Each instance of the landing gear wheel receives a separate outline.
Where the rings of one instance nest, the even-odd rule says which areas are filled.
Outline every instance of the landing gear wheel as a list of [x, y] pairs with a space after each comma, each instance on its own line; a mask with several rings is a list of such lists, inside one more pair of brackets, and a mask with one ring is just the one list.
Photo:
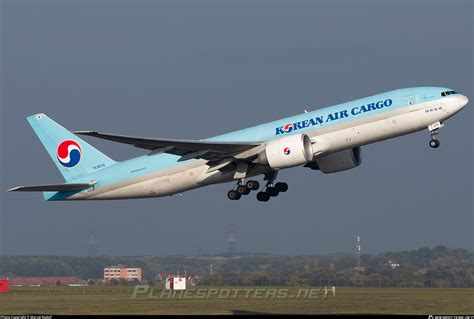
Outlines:
[[241, 198], [241, 194], [240, 194], [236, 191], [234, 190], [232, 190], [228, 192], [228, 198], [231, 200], [237, 200]]
[[430, 140], [429, 144], [431, 148], [437, 148], [441, 145], [440, 144], [439, 140], [435, 139], [431, 139], [433, 140]]
[[428, 129], [430, 133], [431, 138], [429, 142], [430, 147], [433, 148], [437, 148], [440, 146], [440, 142], [436, 139], [436, 135], [438, 135], [438, 132], [440, 128], [444, 127], [444, 124], [441, 122], [437, 122], [428, 126]]
[[288, 189], [288, 184], [283, 182], [279, 182], [275, 184], [275, 189], [279, 190], [277, 191], [280, 192], [286, 192]]
[[247, 188], [249, 188], [251, 190], [257, 190], [260, 186], [259, 182], [255, 180], [248, 180], [246, 184]]
[[275, 187], [267, 187], [266, 192], [269, 196], [274, 197], [278, 196], [279, 192]]
[[243, 185], [239, 185], [236, 190], [239, 195], [248, 195], [250, 192], [250, 188], [246, 187], [248, 186]]
[[259, 192], [258, 191], [257, 196], [258, 201], [266, 202], [270, 199], [270, 195], [268, 193], [264, 192]]

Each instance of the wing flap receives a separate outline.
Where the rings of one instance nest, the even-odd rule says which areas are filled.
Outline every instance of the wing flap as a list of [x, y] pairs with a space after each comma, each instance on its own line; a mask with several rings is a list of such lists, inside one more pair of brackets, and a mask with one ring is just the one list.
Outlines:
[[38, 192], [45, 191], [53, 191], [62, 192], [77, 191], [86, 189], [96, 184], [98, 182], [94, 181], [89, 183], [80, 183], [58, 184], [42, 185], [24, 186], [20, 186], [12, 188], [8, 190], [9, 192], [22, 191]]

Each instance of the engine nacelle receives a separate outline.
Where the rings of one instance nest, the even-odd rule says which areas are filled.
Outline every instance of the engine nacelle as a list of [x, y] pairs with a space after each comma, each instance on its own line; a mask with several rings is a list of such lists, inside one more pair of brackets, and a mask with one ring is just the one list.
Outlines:
[[315, 160], [310, 162], [305, 166], [310, 168], [314, 170], [319, 170], [323, 173], [326, 174], [338, 172], [354, 168], [360, 165], [362, 161], [361, 152], [360, 146], [355, 148], [349, 149], [336, 152], [320, 157]]
[[267, 165], [274, 169], [286, 168], [300, 165], [308, 163], [312, 159], [313, 155], [311, 140], [306, 134], [296, 134], [273, 140], [268, 142], [264, 151], [261, 152], [258, 156], [258, 162], [262, 165]]

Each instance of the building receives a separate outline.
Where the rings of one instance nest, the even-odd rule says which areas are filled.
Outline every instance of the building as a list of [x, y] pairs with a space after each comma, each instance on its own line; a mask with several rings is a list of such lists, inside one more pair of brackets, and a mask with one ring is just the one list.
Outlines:
[[77, 284], [84, 283], [84, 281], [77, 277], [73, 276], [69, 276], [65, 277], [16, 277], [10, 278], [9, 282], [10, 286], [55, 286], [62, 285]]
[[170, 290], [185, 290], [186, 288], [186, 277], [181, 276], [177, 275], [170, 275], [166, 277], [165, 288], [165, 289]]
[[391, 260], [389, 260], [386, 264], [385, 262], [385, 266], [392, 269], [395, 269], [400, 267], [400, 264]]
[[115, 266], [111, 266], [104, 268], [104, 280], [113, 280], [111, 279], [120, 280], [133, 281], [135, 280], [142, 281], [142, 272], [141, 268], [128, 268], [123, 265], [119, 265]]

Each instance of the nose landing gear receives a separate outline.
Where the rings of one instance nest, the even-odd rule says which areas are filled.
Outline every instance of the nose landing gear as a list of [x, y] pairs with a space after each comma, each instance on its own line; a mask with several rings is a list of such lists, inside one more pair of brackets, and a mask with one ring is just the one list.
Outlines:
[[436, 139], [436, 135], [438, 135], [438, 130], [444, 126], [445, 125], [440, 122], [437, 122], [428, 126], [428, 131], [429, 129], [431, 138], [429, 142], [429, 146], [432, 148], [437, 148], [441, 145], [440, 144], [439, 140]]
[[430, 140], [429, 143], [430, 147], [433, 148], [437, 148], [441, 145], [440, 144], [439, 140], [438, 140], [434, 138]]

